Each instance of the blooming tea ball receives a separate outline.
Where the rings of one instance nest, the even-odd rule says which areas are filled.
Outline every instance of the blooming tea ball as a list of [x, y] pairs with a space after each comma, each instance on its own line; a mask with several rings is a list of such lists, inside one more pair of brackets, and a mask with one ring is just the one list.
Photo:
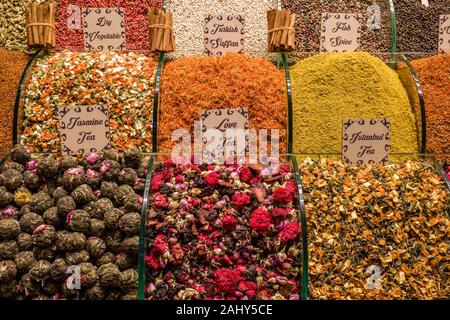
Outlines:
[[28, 204], [31, 200], [32, 194], [28, 189], [24, 187], [19, 187], [14, 194], [14, 202], [19, 206], [24, 206]]
[[10, 169], [6, 170], [0, 174], [0, 186], [4, 186], [10, 191], [14, 191], [20, 187], [24, 181], [23, 176], [20, 172], [14, 169]]
[[59, 171], [62, 172], [66, 172], [67, 169], [73, 168], [78, 166], [78, 160], [77, 158], [73, 156], [68, 156], [66, 155], [62, 157], [62, 158], [59, 165]]
[[133, 235], [138, 234], [139, 230], [140, 222], [140, 215], [139, 213], [135, 213], [131, 212], [133, 213], [128, 213], [124, 215], [120, 218], [118, 223], [121, 230], [127, 235]]
[[105, 296], [105, 290], [99, 281], [97, 281], [93, 286], [86, 289], [86, 298], [90, 300], [104, 300]]
[[31, 156], [24, 145], [22, 145], [18, 144], [14, 146], [11, 152], [11, 158], [12, 160], [21, 164], [26, 164], [31, 158]]
[[69, 266], [72, 265], [76, 265], [83, 262], [88, 262], [89, 260], [89, 253], [85, 250], [81, 250], [79, 251], [67, 252], [65, 258], [66, 262]]
[[125, 168], [123, 169], [122, 169], [119, 175], [119, 179], [118, 180], [120, 184], [126, 184], [132, 187], [133, 187], [138, 177], [136, 172], [134, 169], [130, 168]]
[[58, 209], [58, 214], [63, 216], [64, 215], [65, 215], [71, 211], [76, 209], [76, 207], [75, 200], [70, 196], [63, 196], [58, 200], [56, 205]]
[[56, 227], [60, 225], [62, 221], [61, 220], [58, 214], [58, 208], [56, 207], [51, 207], [44, 212], [43, 216], [42, 216], [46, 224], [52, 225], [52, 226]]
[[124, 211], [120, 209], [116, 208], [113, 208], [113, 209], [106, 212], [105, 211], [104, 217], [104, 221], [107, 229], [114, 230], [118, 227], [118, 222], [120, 217], [124, 214]]
[[129, 254], [134, 255], [138, 253], [139, 249], [139, 236], [134, 236], [132, 237], [126, 237], [122, 242], [122, 247], [124, 251], [125, 252]]
[[138, 272], [134, 269], [129, 269], [122, 272], [123, 278], [122, 287], [125, 288], [137, 288], [138, 284]]
[[14, 280], [11, 280], [4, 283], [0, 283], [0, 299], [6, 299], [11, 300], [15, 298], [16, 294], [16, 284]]
[[95, 219], [91, 219], [90, 226], [89, 234], [93, 236], [99, 236], [103, 235], [104, 231], [106, 227], [105, 222], [102, 220]]
[[106, 243], [101, 239], [97, 237], [89, 237], [86, 243], [86, 249], [89, 253], [91, 257], [96, 258], [98, 258], [102, 256], [106, 251], [107, 247], [106, 248]]
[[124, 151], [123, 156], [125, 167], [134, 168], [132, 169], [137, 169], [140, 167], [142, 160], [142, 156], [138, 148], [134, 147]]
[[84, 249], [86, 242], [86, 238], [84, 234], [79, 232], [70, 232], [66, 230], [56, 231], [55, 237], [55, 241], [57, 248], [61, 251], [75, 251]]
[[32, 234], [35, 229], [40, 225], [44, 224], [44, 222], [43, 218], [39, 215], [33, 212], [31, 212], [23, 215], [19, 221], [21, 230], [27, 233]]
[[110, 181], [102, 181], [100, 189], [101, 196], [109, 199], [114, 200], [114, 196], [115, 192], [119, 187], [119, 186], [116, 182]]
[[3, 283], [11, 280], [15, 278], [17, 274], [17, 269], [15, 264], [14, 261], [10, 260], [0, 260], [0, 283]]
[[22, 275], [20, 282], [20, 285], [23, 289], [26, 292], [27, 296], [32, 296], [36, 295], [39, 291], [39, 284], [33, 279], [29, 273]]
[[32, 190], [35, 190], [39, 188], [41, 183], [40, 179], [38, 175], [32, 172], [31, 172], [28, 171], [23, 174], [24, 181], [24, 185], [28, 188]]
[[20, 233], [18, 236], [18, 240], [17, 240], [19, 247], [21, 251], [28, 251], [32, 250], [33, 246], [32, 240], [32, 236], [30, 234], [26, 233]]
[[99, 170], [100, 172], [106, 180], [117, 180], [118, 177], [121, 170], [121, 164], [113, 160], [106, 160], [101, 163]]
[[56, 255], [57, 248], [56, 245], [51, 245], [47, 246], [34, 246], [32, 250], [36, 260], [43, 260], [52, 261], [55, 259]]
[[0, 222], [0, 239], [7, 240], [11, 239], [15, 239], [19, 234], [21, 232], [21, 228], [18, 221], [15, 219], [8, 218], [10, 219], [1, 219]]
[[115, 200], [118, 205], [121, 206], [124, 204], [124, 201], [127, 196], [131, 194], [135, 194], [134, 190], [131, 186], [127, 185], [122, 185], [115, 191], [114, 198]]
[[36, 281], [45, 279], [50, 275], [51, 263], [45, 260], [40, 260], [30, 269], [29, 274], [31, 279]]
[[44, 280], [42, 285], [41, 287], [44, 294], [45, 292], [45, 295], [49, 296], [49, 297], [54, 295], [55, 294], [56, 294], [59, 289], [59, 284], [52, 279], [50, 278], [48, 278]]
[[57, 259], [51, 264], [50, 273], [50, 277], [55, 280], [58, 280], [63, 279], [66, 277], [67, 273], [66, 274], [68, 267], [64, 259], [60, 258], [58, 259]]
[[3, 206], [9, 203], [13, 200], [13, 195], [9, 192], [8, 191], [4, 186], [0, 186], [0, 206]]
[[30, 209], [34, 212], [39, 214], [43, 214], [46, 210], [53, 206], [53, 200], [47, 193], [43, 192], [39, 192], [39, 193], [32, 195], [30, 202]]
[[79, 264], [81, 277], [82, 279], [81, 283], [83, 287], [89, 287], [94, 286], [97, 280], [97, 269], [95, 266], [88, 262], [84, 262]]
[[19, 248], [15, 240], [7, 240], [5, 241], [0, 241], [0, 259], [9, 260], [10, 260], [14, 259], [16, 254], [19, 252]]
[[61, 183], [64, 188], [69, 191], [71, 191], [82, 185], [86, 183], [86, 179], [84, 175], [84, 169], [81, 167], [73, 167], [75, 168], [70, 168], [65, 171], [63, 177], [62, 175]]
[[86, 184], [83, 184], [72, 191], [71, 195], [72, 197], [75, 201], [77, 205], [82, 206], [94, 199], [93, 191], [92, 190], [90, 186]]
[[136, 194], [129, 194], [125, 196], [124, 201], [124, 209], [128, 212], [138, 212], [140, 211], [142, 206], [138, 195]]
[[132, 268], [135, 263], [133, 256], [130, 255], [124, 252], [122, 252], [117, 255], [116, 255], [114, 259], [114, 263], [118, 266], [121, 271], [131, 268]]
[[114, 206], [111, 200], [107, 198], [102, 198], [96, 201], [95, 201], [93, 205], [91, 214], [92, 218], [103, 220], [104, 219], [104, 215], [105, 213], [114, 209]]
[[43, 176], [47, 178], [52, 178], [57, 176], [58, 170], [58, 164], [54, 158], [48, 157], [38, 162], [37, 166], [39, 173]]
[[102, 265], [102, 266], [98, 268], [98, 272], [97, 272], [101, 285], [107, 288], [111, 288], [118, 287], [122, 286], [123, 276], [116, 264], [110, 263], [108, 264]]
[[67, 219], [68, 219], [68, 224], [71, 230], [75, 231], [84, 232], [88, 232], [90, 228], [90, 216], [86, 211], [82, 210], [74, 210]]
[[57, 187], [53, 193], [53, 197], [55, 201], [57, 201], [64, 197], [69, 195], [67, 191], [62, 187]]
[[104, 239], [107, 245], [107, 249], [112, 252], [115, 253], [121, 252], [123, 248], [122, 247], [122, 243], [123, 237], [121, 232], [119, 231], [114, 231], [106, 236]]
[[16, 265], [18, 272], [23, 274], [28, 272], [36, 262], [33, 252], [29, 251], [21, 251], [15, 256], [14, 261]]
[[52, 244], [54, 240], [55, 236], [55, 228], [51, 225], [43, 224], [39, 226], [33, 231], [33, 244], [37, 246], [47, 246]]

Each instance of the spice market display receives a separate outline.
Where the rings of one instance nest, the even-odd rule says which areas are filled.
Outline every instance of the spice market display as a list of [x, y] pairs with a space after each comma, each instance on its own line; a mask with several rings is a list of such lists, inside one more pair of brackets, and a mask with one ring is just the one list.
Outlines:
[[[136, 299], [137, 281], [137, 252], [139, 239], [138, 234], [146, 163], [137, 149], [130, 149], [120, 154], [112, 150], [101, 153], [89, 153], [83, 159], [67, 156], [57, 159], [52, 156], [36, 159], [22, 146], [16, 146], [12, 151], [10, 160], [3, 165], [0, 175], [0, 201], [2, 208], [0, 214], [0, 298], [41, 300], [50, 299]], [[81, 288], [76, 288], [76, 283], [67, 279], [72, 275], [68, 267], [79, 269]]]
[[[427, 300], [450, 299], [450, 55], [441, 51], [446, 34], [439, 27], [450, 13], [450, 0], [260, 0], [192, 0], [0, 0], [0, 300]], [[205, 132], [212, 127], [223, 132], [227, 129], [256, 129], [257, 151], [246, 134], [246, 157], [222, 163], [205, 148]], [[349, 160], [345, 118], [359, 124], [361, 140], [382, 142], [371, 151], [388, 155], [381, 162]], [[346, 13], [330, 20], [359, 45], [322, 52], [327, 27], [321, 25], [323, 13]], [[179, 128], [191, 135], [190, 147], [201, 142], [205, 156], [179, 154]], [[384, 127], [373, 134], [374, 123], [363, 119], [381, 119]], [[278, 129], [279, 155], [270, 149], [277, 143]], [[248, 163], [254, 154], [259, 152], [256, 163]], [[265, 146], [262, 131], [267, 130], [268, 140]], [[73, 141], [78, 150], [71, 156]], [[347, 25], [355, 13], [360, 17]]]

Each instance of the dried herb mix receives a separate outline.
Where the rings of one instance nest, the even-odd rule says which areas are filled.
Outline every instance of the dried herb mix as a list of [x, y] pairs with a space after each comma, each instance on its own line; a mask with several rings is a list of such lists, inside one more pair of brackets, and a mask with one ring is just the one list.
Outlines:
[[[17, 146], [12, 151], [11, 158], [0, 170], [0, 297], [10, 299], [92, 299], [109, 296], [115, 299], [129, 299], [136, 295], [137, 283], [137, 251], [139, 243], [138, 235], [141, 205], [141, 190], [138, 184], [135, 191], [131, 176], [137, 181], [144, 179], [146, 172], [146, 165], [141, 154], [134, 149], [122, 154], [110, 150], [104, 154], [91, 153], [82, 159], [67, 157], [59, 159], [48, 157], [33, 159], [24, 147]], [[68, 289], [66, 281], [71, 274], [66, 272], [70, 266], [79, 266], [81, 274], [81, 290]], [[31, 173], [38, 178], [38, 185], [30, 189], [26, 189], [27, 180], [22, 178]], [[117, 172], [111, 175], [108, 171], [112, 168], [103, 164], [111, 158], [115, 158]], [[98, 173], [98, 183], [91, 186], [84, 182], [89, 181], [90, 170]], [[111, 192], [103, 193], [101, 187], [102, 183], [112, 183], [116, 185]], [[11, 285], [15, 288], [12, 293], [5, 292]], [[80, 178], [67, 181], [67, 177], [73, 176]], [[133, 199], [132, 205], [123, 199]], [[109, 212], [118, 214], [111, 219]], [[122, 191], [118, 197], [118, 190]]]
[[140, 53], [118, 53], [114, 52], [100, 53], [95, 52], [89, 53], [61, 52], [40, 59], [33, 70], [31, 80], [25, 94], [22, 142], [27, 145], [31, 152], [39, 152], [58, 151], [60, 147], [58, 126], [59, 122], [58, 107], [64, 106], [106, 105], [109, 110], [111, 133], [111, 146], [122, 151], [135, 146], [146, 152], [151, 149], [151, 119], [153, 104], [154, 83], [156, 64], [152, 59]]
[[[434, 173], [433, 166], [427, 163], [408, 161], [402, 164], [388, 165], [371, 165], [357, 166], [323, 159], [318, 162], [306, 160], [300, 167], [300, 172], [303, 178], [308, 226], [309, 254], [309, 284], [311, 299], [425, 299], [446, 298], [450, 297], [450, 283], [446, 273], [448, 268], [450, 195], [440, 176]], [[372, 265], [379, 267], [381, 272], [381, 288], [369, 289], [366, 271]]]
[[449, 95], [450, 89], [450, 55], [445, 54], [430, 57], [412, 61], [412, 64], [418, 75], [421, 86], [423, 91], [425, 106], [427, 126], [427, 148], [429, 152], [436, 153], [450, 153], [450, 99]]
[[345, 118], [388, 118], [391, 123], [391, 145], [390, 152], [413, 153], [418, 151], [418, 138], [416, 130], [416, 121], [411, 109], [407, 94], [397, 74], [379, 59], [367, 53], [356, 52], [354, 53], [323, 53], [300, 61], [290, 69], [291, 73], [293, 92], [293, 119], [294, 123], [293, 146], [294, 153], [341, 153], [342, 145], [342, 123]]
[[159, 152], [171, 152], [174, 144], [171, 140], [172, 132], [176, 129], [184, 128], [190, 130], [193, 140], [193, 131], [194, 121], [200, 120], [200, 112], [207, 109], [236, 108], [243, 107], [249, 110], [249, 127], [255, 129], [278, 129], [280, 138], [280, 152], [286, 152], [286, 110], [285, 83], [283, 73], [268, 61], [239, 54], [231, 53], [221, 57], [184, 57], [169, 63], [165, 66], [161, 84], [161, 98], [158, 131]]
[[281, 165], [274, 175], [264, 175], [264, 168], [251, 168], [245, 165], [176, 165], [168, 160], [157, 166], [151, 182], [152, 193], [147, 227], [148, 255], [145, 259], [148, 271], [147, 298], [153, 299], [299, 299], [298, 282], [301, 268], [298, 214], [295, 208], [296, 189], [289, 165]]

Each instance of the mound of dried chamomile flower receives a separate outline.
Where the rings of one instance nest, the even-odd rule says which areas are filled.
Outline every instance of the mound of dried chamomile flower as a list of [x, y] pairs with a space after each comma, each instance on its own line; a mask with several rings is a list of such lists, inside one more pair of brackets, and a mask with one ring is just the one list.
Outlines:
[[52, 156], [34, 160], [24, 146], [15, 146], [9, 159], [0, 170], [0, 299], [136, 299], [137, 277], [137, 255], [139, 239], [138, 235], [144, 178], [147, 168], [140, 153], [135, 148], [120, 154], [110, 150], [101, 154], [90, 153], [82, 159], [66, 156], [56, 160]]
[[311, 299], [434, 299], [450, 297], [449, 256], [450, 243], [449, 239], [450, 223], [449, 215], [450, 205], [450, 194], [441, 176], [435, 173], [433, 166], [427, 163], [410, 161], [400, 164], [355, 166], [323, 159], [318, 162], [305, 161], [299, 168], [303, 178], [308, 226], [309, 256], [309, 287]]

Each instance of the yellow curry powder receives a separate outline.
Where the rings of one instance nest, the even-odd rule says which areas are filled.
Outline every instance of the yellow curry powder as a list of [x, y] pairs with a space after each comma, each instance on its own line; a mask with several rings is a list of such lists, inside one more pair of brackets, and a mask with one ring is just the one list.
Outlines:
[[415, 119], [411, 109], [407, 94], [396, 72], [391, 69], [381, 60], [364, 52], [353, 53], [323, 53], [300, 61], [290, 69], [291, 73], [293, 90], [293, 153], [341, 153], [342, 147], [342, 127], [343, 119], [368, 118], [388, 118], [391, 123], [391, 147], [390, 152], [418, 152], [418, 146]]

